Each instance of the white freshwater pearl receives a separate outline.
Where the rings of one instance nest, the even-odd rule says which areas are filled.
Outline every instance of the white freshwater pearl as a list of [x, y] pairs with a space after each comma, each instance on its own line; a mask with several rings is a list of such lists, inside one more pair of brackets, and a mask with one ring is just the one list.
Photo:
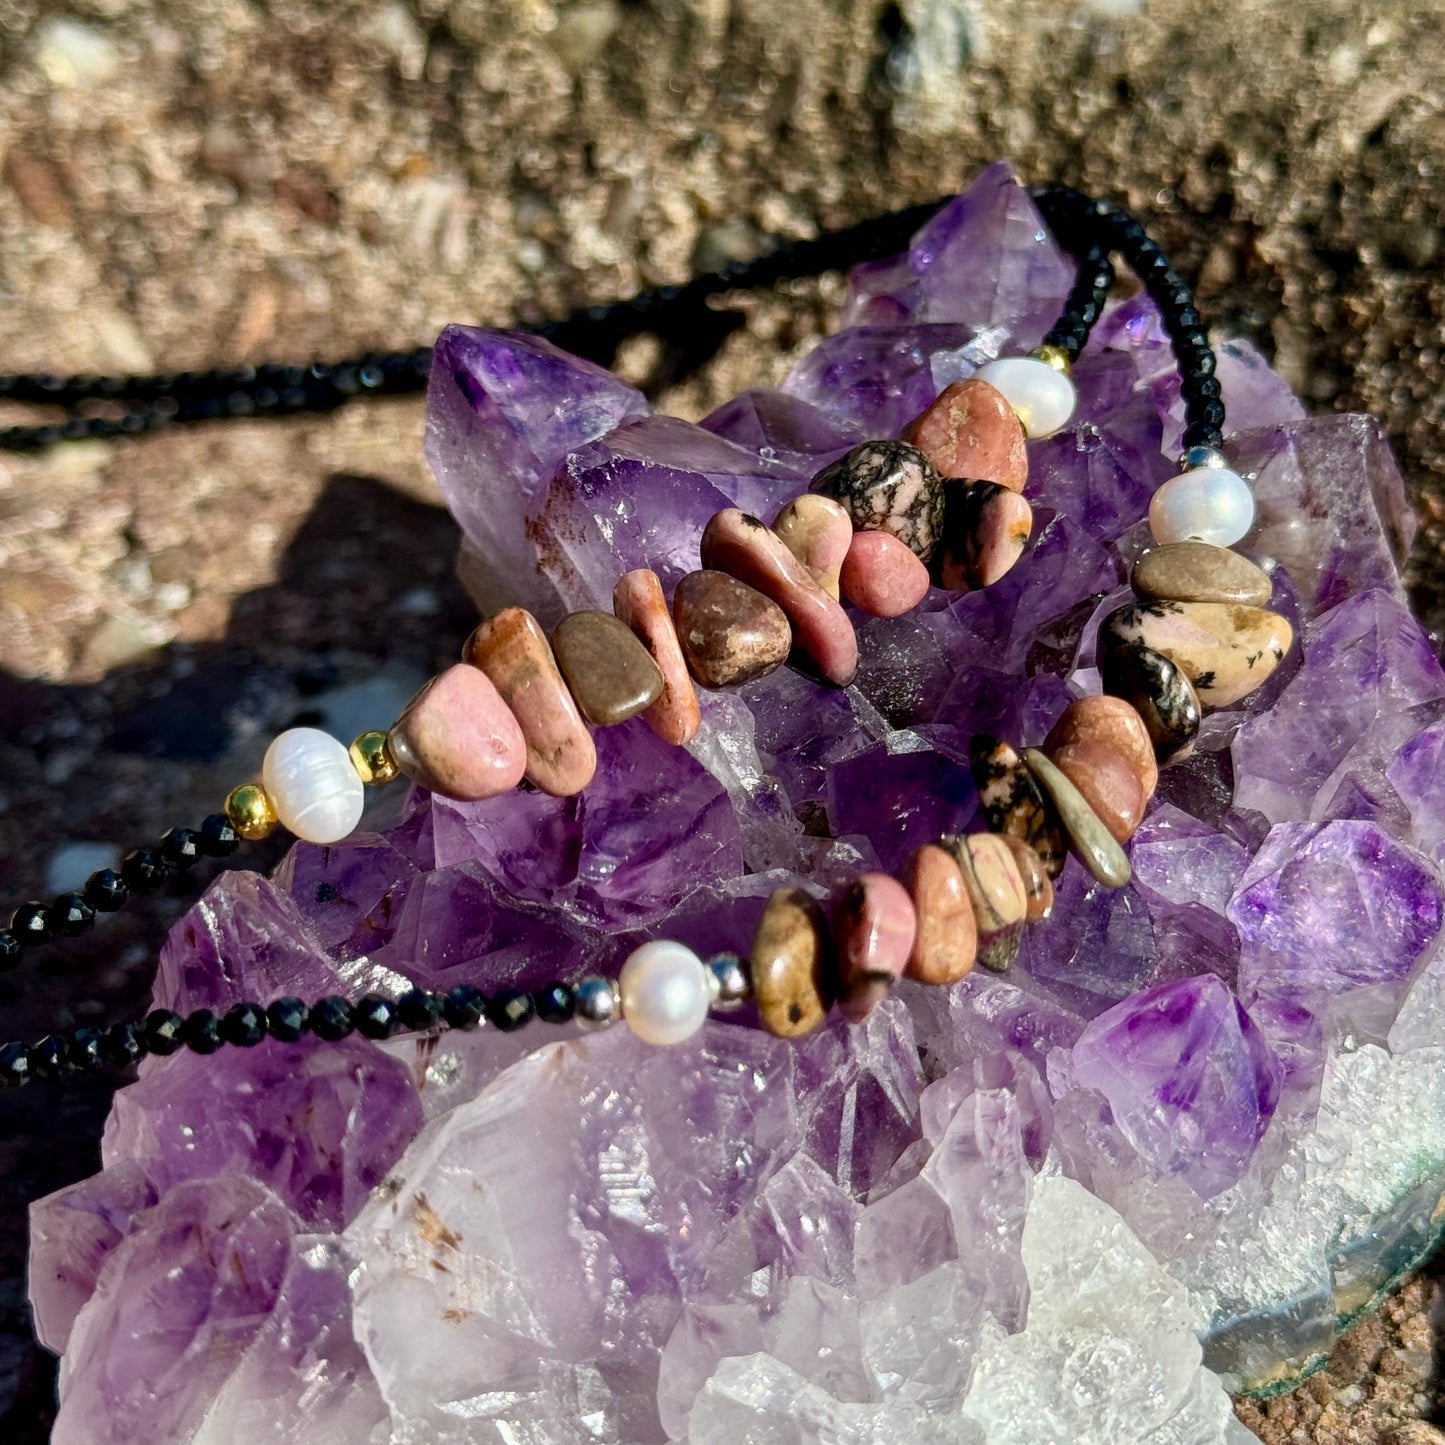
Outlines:
[[1028, 437], [1034, 439], [1048, 436], [1062, 428], [1073, 415], [1077, 399], [1077, 392], [1070, 378], [1042, 361], [1031, 357], [1007, 357], [988, 362], [976, 372], [976, 378], [994, 386], [1013, 406]]
[[1149, 511], [1150, 527], [1156, 543], [1163, 545], [1192, 539], [1223, 547], [1231, 546], [1247, 534], [1254, 523], [1255, 502], [1249, 485], [1239, 474], [1226, 467], [1204, 467], [1183, 472], [1160, 486], [1151, 500]]
[[618, 977], [623, 1018], [638, 1036], [648, 1042], [661, 1045], [677, 1044], [697, 1032], [708, 1015], [710, 997], [707, 969], [696, 952], [676, 941], [656, 940], [641, 945], [627, 958]]
[[282, 825], [303, 841], [321, 844], [335, 843], [354, 831], [362, 815], [365, 788], [345, 745], [321, 730], [303, 727], [284, 731], [269, 746], [262, 765], [262, 781]]

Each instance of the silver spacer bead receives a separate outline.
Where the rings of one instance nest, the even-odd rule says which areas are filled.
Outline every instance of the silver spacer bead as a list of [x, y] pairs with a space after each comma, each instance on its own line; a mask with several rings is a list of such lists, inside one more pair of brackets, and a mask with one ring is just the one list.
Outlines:
[[732, 1011], [742, 1006], [751, 995], [751, 985], [746, 963], [737, 954], [728, 952], [717, 955], [707, 961], [708, 986], [713, 1009], [718, 1012]]
[[574, 1017], [584, 1029], [593, 1030], [604, 1028], [621, 1018], [620, 994], [615, 980], [597, 975], [589, 975], [579, 981], [574, 989], [575, 1007]]
[[1180, 456], [1178, 465], [1181, 473], [1199, 469], [1222, 469], [1228, 466], [1227, 460], [1218, 449], [1207, 446], [1196, 446], [1186, 449]]

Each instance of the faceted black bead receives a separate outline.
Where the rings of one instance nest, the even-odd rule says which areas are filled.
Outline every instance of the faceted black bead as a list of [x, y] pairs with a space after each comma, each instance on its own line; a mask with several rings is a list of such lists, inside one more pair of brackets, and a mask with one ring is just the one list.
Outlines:
[[95, 911], [80, 893], [72, 892], [58, 896], [51, 905], [52, 925], [57, 935], [71, 937], [81, 935], [95, 923]]
[[310, 1022], [312, 1031], [317, 1037], [326, 1041], [338, 1041], [345, 1038], [353, 1031], [354, 1025], [351, 1004], [340, 996], [329, 996], [317, 1002], [310, 1010]]
[[425, 1031], [435, 1029], [443, 1022], [445, 1011], [445, 1000], [437, 993], [420, 989], [410, 989], [397, 1000], [397, 1012], [400, 1023], [408, 1030]]
[[1218, 449], [1222, 444], [1223, 438], [1220, 426], [1204, 422], [1191, 422], [1185, 429], [1181, 441], [1181, 449], [1186, 450], [1193, 447], [1212, 447]]
[[575, 999], [572, 989], [564, 984], [555, 982], [537, 989], [531, 994], [536, 1016], [542, 1021], [554, 1024], [562, 1024], [571, 1020], [575, 1010]]
[[123, 858], [120, 872], [123, 879], [132, 891], [143, 893], [154, 891], [162, 886], [172, 870], [157, 848], [143, 847], [132, 851]]
[[485, 1014], [485, 1000], [481, 992], [471, 985], [459, 985], [448, 992], [443, 999], [445, 1021], [450, 1028], [461, 1030], [472, 1030], [481, 1023]]
[[62, 1035], [49, 1035], [30, 1047], [30, 1069], [33, 1077], [49, 1080], [58, 1079], [70, 1071], [67, 1054], [67, 1039]]
[[1182, 307], [1169, 318], [1172, 324], [1172, 332], [1176, 335], [1183, 331], [1195, 330], [1201, 327], [1202, 319], [1197, 309], [1192, 303]]
[[87, 881], [84, 888], [84, 898], [97, 912], [113, 912], [122, 908], [128, 900], [129, 890], [125, 882], [117, 871], [107, 868], [94, 872]]
[[309, 1012], [304, 1002], [296, 998], [286, 997], [274, 1001], [266, 1010], [268, 1027], [272, 1036], [283, 1043], [297, 1042], [309, 1028]]
[[158, 850], [164, 861], [175, 869], [188, 869], [200, 861], [203, 855], [200, 835], [196, 830], [185, 827], [174, 827], [166, 832], [159, 841]]
[[530, 1021], [535, 1013], [531, 995], [516, 989], [502, 989], [487, 1000], [486, 1009], [488, 1020], [501, 1031], [511, 1031], [521, 1027]]
[[389, 1038], [396, 1032], [399, 1025], [397, 1005], [390, 999], [377, 995], [366, 995], [357, 1001], [353, 1009], [356, 1030], [367, 1038], [381, 1040]]
[[0, 1086], [9, 1087], [17, 1087], [29, 1081], [30, 1077], [29, 1054], [25, 1045], [18, 1043], [9, 1043], [0, 1048]]
[[78, 1072], [93, 1072], [102, 1068], [105, 1061], [103, 1051], [104, 1036], [100, 1031], [87, 1027], [80, 1027], [72, 1031], [68, 1045], [68, 1058], [71, 1068]]
[[195, 1053], [205, 1055], [215, 1053], [222, 1045], [219, 1017], [211, 1010], [203, 1008], [194, 1011], [185, 1019], [181, 1032], [181, 1041]]
[[143, 1036], [147, 1052], [161, 1056], [171, 1055], [182, 1047], [182, 1031], [185, 1021], [179, 1014], [167, 1009], [156, 1009], [149, 1014], [143, 1023]]
[[54, 921], [49, 905], [36, 901], [29, 901], [17, 908], [11, 918], [9, 930], [25, 947], [34, 947], [48, 942], [54, 937]]
[[241, 839], [224, 813], [211, 814], [202, 822], [199, 832], [201, 852], [207, 856], [218, 857], [230, 856], [239, 846]]
[[1220, 397], [1222, 393], [1222, 387], [1217, 377], [1212, 375], [1195, 380], [1188, 380], [1182, 389], [1186, 399], [1196, 397], [1201, 400]]
[[1193, 422], [1202, 422], [1218, 428], [1222, 426], [1226, 413], [1222, 401], [1216, 398], [1208, 398], [1200, 403], [1199, 407], [1189, 407], [1188, 411]]
[[115, 1067], [125, 1067], [138, 1061], [146, 1053], [146, 1046], [141, 1027], [131, 1022], [113, 1024], [105, 1032], [101, 1048], [104, 1061]]
[[223, 1016], [220, 1023], [220, 1034], [223, 1041], [232, 1045], [245, 1048], [253, 1047], [262, 1042], [268, 1031], [268, 1020], [266, 1011], [257, 1004], [249, 1002], [241, 1002], [232, 1006]]
[[0, 931], [0, 973], [11, 971], [18, 965], [24, 950], [22, 945], [14, 933], [6, 929]]

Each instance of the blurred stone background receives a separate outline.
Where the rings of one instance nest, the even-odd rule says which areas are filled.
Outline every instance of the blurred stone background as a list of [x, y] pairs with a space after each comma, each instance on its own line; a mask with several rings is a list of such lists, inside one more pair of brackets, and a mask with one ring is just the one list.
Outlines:
[[[1445, 278], [1440, 255], [1445, 193], [1445, 13], [1440, 0], [1188, 3], [1184, 0], [522, 0], [99, 0], [64, 7], [0, 0], [0, 370], [112, 372], [329, 357], [423, 343], [451, 319], [490, 323], [554, 314], [955, 189], [991, 158], [1010, 156], [1029, 179], [1059, 178], [1125, 200], [1144, 214], [1198, 290], [1218, 335], [1250, 335], [1316, 409], [1372, 410], [1387, 422], [1424, 522], [1414, 570], [1417, 606], [1431, 627], [1445, 626]], [[279, 727], [318, 716], [345, 731], [385, 722], [417, 679], [453, 656], [472, 615], [450, 573], [456, 537], [420, 456], [421, 401], [379, 401], [321, 418], [216, 426], [0, 460], [0, 898], [14, 901], [75, 882], [119, 845], [209, 812]], [[1437, 1357], [1445, 1302], [1438, 1272], [1417, 1281], [1344, 1343], [1329, 1368], [1293, 1396], [1240, 1414], [1269, 1441], [1445, 1443]], [[12, 1445], [46, 1439], [54, 1369], [31, 1341], [23, 1290], [24, 1202], [94, 1169], [108, 1088], [100, 1084], [0, 1098], [0, 1417]], [[162, 931], [204, 885], [198, 876], [0, 981], [6, 1036], [32, 1035], [141, 1008]], [[774, 382], [834, 317], [841, 279], [736, 300], [746, 323], [700, 373], [677, 379], [660, 347], [639, 337], [619, 360], [665, 409], [696, 417], [742, 384]]]

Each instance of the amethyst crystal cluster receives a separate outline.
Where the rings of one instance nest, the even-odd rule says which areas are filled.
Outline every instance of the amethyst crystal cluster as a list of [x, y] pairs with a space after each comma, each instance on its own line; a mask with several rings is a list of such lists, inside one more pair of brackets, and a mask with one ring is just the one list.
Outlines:
[[[1302, 644], [1263, 692], [1209, 719], [1197, 755], [1169, 771], [1133, 845], [1134, 883], [1108, 893], [1072, 863], [1012, 972], [933, 991], [905, 985], [860, 1028], [836, 1020], [795, 1045], [728, 1021], [666, 1051], [621, 1030], [547, 1044], [528, 1034], [261, 1048], [155, 1062], [116, 1098], [99, 1175], [34, 1206], [31, 1286], [40, 1336], [63, 1355], [59, 1442], [527, 1442], [872, 1442], [1222, 1442], [1242, 1438], [1221, 1385], [1265, 1387], [1306, 1367], [1347, 1315], [1429, 1243], [1445, 1177], [1445, 956], [1439, 950], [1445, 841], [1445, 673], [1406, 607], [1398, 569], [1412, 526], [1399, 475], [1373, 421], [1310, 417], [1251, 347], [1233, 342], [1218, 353], [1235, 466], [1255, 479], [1260, 521], [1247, 546], [1269, 565]], [[861, 866], [897, 867], [919, 841], [977, 823], [966, 746], [977, 730], [1037, 744], [1073, 695], [1097, 688], [1093, 637], [1147, 539], [1144, 511], [1180, 444], [1178, 377], [1155, 311], [1138, 297], [1113, 307], [1079, 361], [1076, 423], [1030, 449], [1035, 541], [1003, 582], [980, 593], [935, 592], [908, 618], [861, 621], [857, 684], [831, 692], [787, 669], [705, 704], [704, 730], [688, 752], [663, 746], [639, 720], [600, 733], [597, 781], [572, 800], [527, 793], [469, 805], [416, 794], [400, 827], [325, 849], [300, 843], [274, 878], [227, 874], [171, 933], [155, 1001], [181, 1010], [253, 996], [521, 983], [617, 965], [639, 939], [667, 935], [706, 950], [745, 947], [764, 898], [784, 881], [821, 893]], [[946, 384], [1038, 341], [1064, 298], [1071, 271], [1008, 168], [995, 167], [919, 232], [908, 254], [855, 272], [845, 326], [773, 390], [747, 391], [697, 425], [653, 414], [637, 390], [534, 339], [452, 327], [437, 342], [427, 451], [465, 535], [464, 570], [479, 596], [524, 602], [549, 623], [566, 607], [607, 606], [619, 573], [646, 564], [670, 583], [695, 564], [702, 525], [728, 504], [767, 516], [858, 439], [894, 434]]]

